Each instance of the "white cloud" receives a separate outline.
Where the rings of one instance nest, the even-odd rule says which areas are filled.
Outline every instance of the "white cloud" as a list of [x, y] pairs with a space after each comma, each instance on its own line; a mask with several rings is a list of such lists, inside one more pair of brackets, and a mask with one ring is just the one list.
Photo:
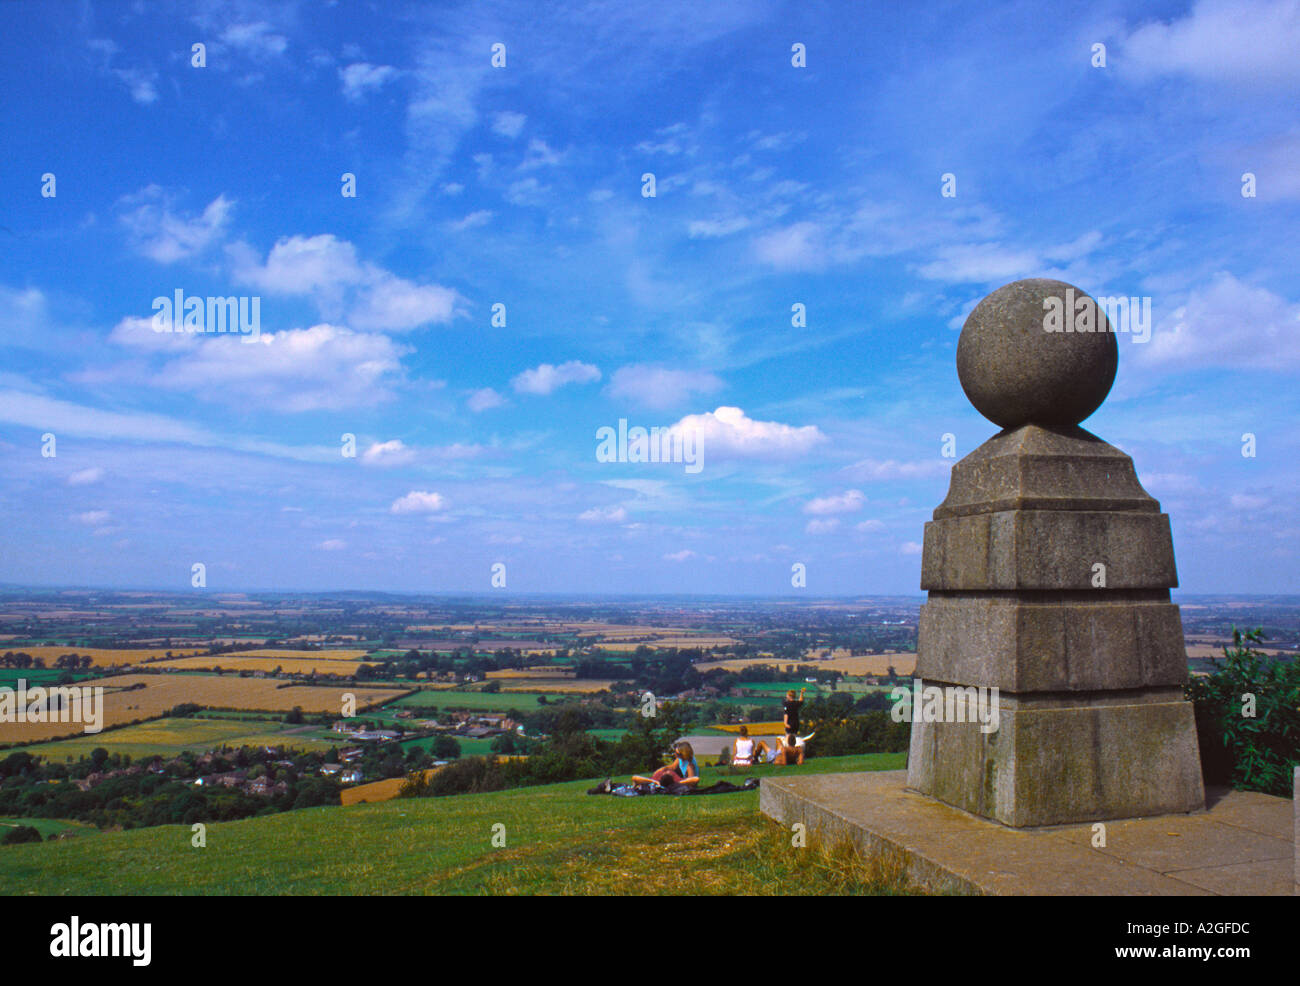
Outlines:
[[856, 489], [852, 489], [838, 495], [832, 495], [813, 499], [806, 504], [803, 509], [805, 513], [817, 515], [825, 515], [860, 511], [866, 503], [866, 498], [862, 491]]
[[381, 466], [395, 466], [407, 464], [413, 461], [416, 457], [415, 451], [406, 446], [399, 438], [384, 442], [373, 443], [362, 453], [360, 460], [363, 464]]
[[873, 533], [883, 530], [885, 526], [883, 522], [878, 519], [872, 518], [861, 522], [855, 525], [855, 530], [865, 533]]
[[492, 388], [482, 388], [472, 392], [466, 403], [469, 410], [476, 413], [502, 406], [508, 402], [496, 391]]
[[263, 58], [281, 54], [287, 49], [287, 39], [282, 35], [274, 33], [270, 25], [265, 22], [230, 25], [220, 36], [221, 41], [253, 57]]
[[362, 62], [348, 65], [338, 71], [342, 85], [342, 91], [345, 98], [354, 103], [362, 102], [368, 94], [378, 91], [385, 83], [398, 76], [398, 69], [385, 65], [380, 66]]
[[328, 539], [317, 544], [319, 549], [327, 551], [338, 551], [346, 548], [346, 542], [340, 539]]
[[279, 239], [269, 252], [263, 264], [245, 243], [231, 248], [235, 279], [273, 293], [310, 296], [327, 318], [345, 318], [356, 328], [380, 331], [404, 331], [433, 322], [446, 323], [453, 319], [460, 296], [452, 288], [412, 283], [372, 264], [360, 261], [353, 245], [326, 233], [311, 237], [295, 236]]
[[674, 553], [665, 554], [661, 557], [665, 560], [676, 562], [683, 562], [690, 558], [695, 557], [695, 552], [688, 549], [684, 549]]
[[1238, 493], [1231, 495], [1230, 500], [1231, 505], [1234, 509], [1250, 511], [1256, 511], [1268, 505], [1269, 501], [1267, 497], [1251, 494], [1244, 494]]
[[1233, 0], [1199, 0], [1185, 17], [1167, 23], [1156, 21], [1137, 27], [1120, 44], [1121, 57], [1115, 63], [1121, 74], [1130, 71], [1140, 80], [1167, 75], [1181, 75], [1212, 82], [1245, 85], [1264, 83], [1294, 83], [1300, 81], [1300, 5], [1293, 0], [1266, 0], [1244, 3]]
[[80, 523], [93, 526], [101, 525], [109, 519], [110, 513], [104, 510], [93, 510], [74, 515], [73, 519]]
[[516, 392], [539, 395], [549, 395], [560, 387], [570, 384], [595, 382], [601, 379], [601, 373], [597, 367], [577, 361], [569, 361], [558, 366], [544, 363], [535, 368], [521, 372], [511, 382]]
[[819, 535], [833, 532], [839, 525], [840, 521], [836, 518], [821, 518], [809, 521], [805, 528], [805, 532], [812, 535]]
[[151, 69], [136, 69], [117, 69], [112, 72], [127, 88], [134, 102], [141, 105], [150, 105], [158, 100], [158, 94], [156, 86], [157, 72]]
[[578, 520], [587, 523], [624, 523], [627, 518], [627, 510], [621, 506], [592, 508], [578, 515]]
[[700, 220], [691, 221], [688, 225], [688, 236], [693, 239], [725, 237], [748, 228], [751, 224], [749, 219], [737, 216], [724, 219]]
[[754, 245], [755, 252], [759, 260], [781, 270], [809, 270], [818, 268], [826, 264], [827, 254], [822, 240], [822, 231], [815, 223], [803, 221], [758, 237]]
[[746, 416], [741, 408], [722, 406], [711, 412], [684, 417], [670, 429], [670, 433], [694, 431], [695, 440], [706, 455], [713, 456], [728, 454], [739, 456], [786, 456], [803, 454], [816, 445], [826, 440], [826, 436], [815, 426], [796, 427], [776, 422], [757, 421]]
[[67, 481], [69, 485], [84, 485], [96, 483], [103, 478], [104, 472], [103, 468], [91, 467], [73, 473], [69, 476]]
[[680, 405], [696, 394], [706, 394], [715, 392], [723, 387], [723, 381], [714, 374], [704, 371], [675, 370], [644, 364], [635, 364], [619, 368], [611, 378], [608, 391], [611, 398], [629, 400], [646, 408], [665, 409]]
[[1248, 285], [1227, 272], [1219, 272], [1207, 287], [1192, 291], [1184, 303], [1162, 319], [1153, 300], [1153, 318], [1156, 323], [1149, 342], [1132, 346], [1140, 362], [1203, 369], [1228, 366], [1285, 371], [1300, 366], [1300, 304], [1292, 303], [1265, 288]]
[[908, 541], [899, 546], [899, 553], [906, 556], [918, 555], [922, 553], [923, 547], [920, 543], [913, 541]]
[[485, 225], [490, 221], [494, 214], [491, 210], [478, 210], [468, 214], [461, 219], [447, 224], [448, 228], [458, 232], [479, 227]]
[[497, 113], [494, 117], [491, 130], [498, 135], [512, 139], [518, 136], [524, 127], [527, 118], [525, 114], [508, 111]]
[[382, 335], [356, 332], [328, 324], [319, 324], [310, 328], [263, 334], [251, 344], [238, 337], [214, 335], [188, 353], [167, 363], [153, 380], [157, 386], [190, 391], [210, 398], [292, 412], [371, 405], [392, 397], [386, 385], [401, 372], [400, 357], [408, 350]]
[[441, 511], [446, 505], [445, 497], [435, 492], [421, 491], [412, 490], [392, 503], [390, 510], [392, 514], [430, 513]]
[[878, 481], [919, 478], [947, 474], [951, 468], [951, 462], [942, 459], [902, 462], [895, 460], [864, 459], [842, 470], [846, 476], [862, 481]]
[[118, 204], [120, 208], [129, 209], [120, 216], [120, 221], [126, 228], [134, 248], [144, 255], [160, 263], [168, 264], [195, 256], [220, 239], [230, 218], [234, 202], [221, 195], [208, 204], [199, 216], [184, 216], [173, 213], [174, 197], [157, 185], [150, 185], [139, 192], [122, 198]]

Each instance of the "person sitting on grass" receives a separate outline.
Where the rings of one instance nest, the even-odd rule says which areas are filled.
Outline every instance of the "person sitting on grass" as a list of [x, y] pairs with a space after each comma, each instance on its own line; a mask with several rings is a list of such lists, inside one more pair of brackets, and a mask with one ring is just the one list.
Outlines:
[[783, 766], [802, 764], [804, 759], [804, 746], [798, 743], [798, 736], [792, 731], [787, 733], [783, 741], [779, 743], [773, 761], [774, 765]]
[[682, 741], [676, 745], [676, 756], [672, 763], [657, 770], [649, 777], [634, 775], [631, 780], [631, 784], [652, 784], [662, 786], [677, 784], [690, 786], [699, 784], [700, 778], [699, 768], [694, 756], [693, 749], [688, 742]]
[[767, 743], [763, 739], [756, 740], [749, 736], [747, 725], [740, 725], [738, 738], [733, 742], [731, 761], [731, 765], [735, 767], [747, 767], [759, 763], [765, 763], [770, 761], [771, 757]]

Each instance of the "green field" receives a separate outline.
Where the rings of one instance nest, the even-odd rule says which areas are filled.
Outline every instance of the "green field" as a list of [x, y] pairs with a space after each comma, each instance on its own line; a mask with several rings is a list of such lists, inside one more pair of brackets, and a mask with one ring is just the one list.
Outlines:
[[[462, 756], [487, 756], [492, 752], [491, 748], [492, 738], [476, 738], [456, 736], [454, 738], [460, 746]], [[402, 742], [401, 745], [404, 750], [414, 747], [429, 750], [436, 737], [429, 736], [418, 739]]]
[[[457, 689], [453, 690], [426, 690], [407, 695], [388, 704], [385, 709], [400, 707], [438, 708], [439, 712], [460, 709], [491, 712], [532, 711], [539, 707], [538, 701], [539, 695], [534, 693], [489, 693]], [[548, 695], [549, 704], [559, 704], [563, 699]]]
[[70, 672], [60, 669], [28, 669], [24, 670], [9, 668], [0, 668], [0, 687], [7, 687], [16, 688], [19, 680], [25, 680], [28, 687], [53, 685], [65, 673], [71, 674], [72, 678], [77, 681], [96, 676], [97, 672], [93, 670]]
[[326, 735], [316, 727], [293, 727], [277, 721], [182, 718], [163, 718], [157, 720], [53, 742], [21, 747], [21, 751], [58, 761], [88, 756], [98, 747], [135, 758], [159, 755], [170, 758], [186, 750], [199, 752], [220, 746], [278, 746], [309, 750], [324, 750], [337, 743], [320, 738]]
[[[585, 795], [591, 781], [576, 782], [438, 799], [399, 799], [379, 804], [311, 809], [207, 826], [207, 848], [192, 848], [190, 827], [172, 826], [103, 833], [93, 839], [0, 847], [0, 886], [6, 894], [66, 895], [197, 894], [211, 895], [498, 894], [643, 894], [778, 895], [895, 893], [906, 889], [888, 860], [880, 866], [841, 847], [793, 848], [789, 832], [757, 813], [757, 791], [709, 797], [652, 797], [632, 799]], [[901, 753], [812, 760], [799, 768], [755, 768], [751, 775], [764, 777], [779, 769], [788, 774], [900, 768], [905, 760]], [[705, 784], [726, 775], [726, 768], [702, 768]], [[505, 826], [506, 846], [492, 846], [493, 826]]]

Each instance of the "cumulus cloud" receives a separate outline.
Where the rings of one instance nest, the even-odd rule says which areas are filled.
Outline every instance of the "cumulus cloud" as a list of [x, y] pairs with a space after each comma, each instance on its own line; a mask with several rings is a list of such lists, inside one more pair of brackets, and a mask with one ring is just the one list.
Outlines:
[[387, 82], [399, 75], [397, 68], [385, 65], [377, 65], [361, 62], [351, 64], [339, 70], [339, 74], [344, 97], [353, 103], [359, 103], [369, 94], [377, 91]]
[[1186, 16], [1166, 22], [1155, 21], [1136, 27], [1119, 45], [1123, 57], [1116, 62], [1121, 73], [1131, 72], [1139, 81], [1171, 74], [1220, 83], [1251, 84], [1300, 82], [1300, 5], [1293, 0], [1263, 0], [1246, 4], [1236, 0], [1199, 0]]
[[103, 477], [104, 473], [103, 469], [96, 467], [92, 467], [72, 473], [67, 480], [68, 484], [74, 486], [92, 484], [100, 481]]
[[510, 111], [498, 112], [494, 117], [491, 129], [497, 135], [512, 139], [518, 136], [524, 127], [527, 118], [525, 114]]
[[417, 457], [415, 451], [406, 446], [399, 438], [384, 442], [373, 443], [362, 453], [360, 460], [363, 464], [381, 466], [394, 466], [407, 464], [413, 461]]
[[247, 55], [257, 58], [267, 58], [282, 54], [287, 48], [287, 38], [275, 32], [269, 24], [261, 21], [244, 24], [232, 24], [221, 33], [220, 40]]
[[820, 518], [809, 521], [805, 529], [806, 533], [814, 535], [818, 535], [830, 533], [838, 528], [840, 521], [836, 518]]
[[1265, 288], [1244, 283], [1227, 272], [1219, 272], [1205, 288], [1192, 291], [1185, 302], [1163, 319], [1154, 311], [1155, 326], [1149, 343], [1134, 346], [1139, 361], [1151, 364], [1174, 365], [1200, 369], [1228, 366], [1259, 369], [1286, 370], [1300, 366], [1300, 304], [1292, 303]]
[[695, 552], [688, 549], [683, 549], [677, 552], [665, 554], [662, 556], [664, 560], [676, 562], [683, 562], [690, 558], [695, 557]]
[[862, 491], [856, 489], [852, 489], [840, 494], [817, 498], [810, 501], [803, 508], [805, 513], [817, 515], [825, 515], [860, 511], [866, 503], [866, 498]]
[[826, 250], [822, 242], [822, 231], [815, 223], [803, 221], [758, 237], [754, 245], [755, 254], [760, 261], [780, 270], [810, 270], [819, 268], [825, 264], [827, 259]]
[[340, 539], [328, 539], [319, 543], [318, 548], [327, 551], [336, 551], [346, 549], [346, 542]]
[[402, 497], [394, 501], [390, 508], [390, 512], [394, 514], [432, 513], [443, 510], [446, 502], [444, 497], [435, 492], [412, 490]]
[[511, 382], [516, 392], [537, 395], [549, 395], [560, 387], [570, 384], [595, 382], [601, 379], [601, 373], [597, 367], [577, 361], [569, 361], [557, 366], [546, 363], [520, 373]]
[[175, 197], [157, 185], [150, 185], [139, 192], [119, 199], [118, 207], [123, 210], [118, 219], [126, 229], [133, 248], [144, 255], [160, 263], [168, 264], [197, 255], [221, 238], [228, 223], [234, 202], [222, 195], [210, 202], [198, 216], [183, 214], [174, 211]]
[[801, 455], [827, 438], [815, 425], [797, 427], [777, 422], [766, 422], [750, 419], [741, 408], [722, 406], [712, 412], [687, 416], [671, 427], [670, 433], [694, 432], [694, 440], [711, 457], [727, 454], [744, 457], [772, 456], [777, 457]]
[[466, 402], [467, 406], [472, 412], [477, 413], [505, 405], [507, 400], [492, 388], [481, 388], [472, 392]]
[[93, 526], [101, 525], [109, 519], [110, 515], [108, 511], [102, 510], [93, 510], [74, 515], [73, 519], [80, 523]]
[[404, 331], [434, 322], [445, 323], [452, 321], [461, 297], [451, 288], [413, 283], [358, 258], [354, 245], [327, 233], [309, 237], [296, 235], [278, 240], [263, 263], [246, 243], [231, 248], [235, 279], [271, 293], [310, 296], [327, 318], [343, 318], [356, 328], [380, 331]]
[[696, 394], [713, 393], [723, 387], [723, 381], [712, 373], [703, 371], [674, 370], [645, 364], [636, 364], [619, 368], [612, 377], [607, 391], [612, 398], [627, 400], [644, 407], [661, 410], [679, 406]]
[[371, 405], [392, 397], [387, 385], [401, 372], [400, 357], [408, 350], [382, 335], [355, 332], [328, 324], [319, 324], [310, 328], [262, 334], [252, 344], [231, 336], [209, 336], [191, 351], [167, 363], [153, 380], [158, 386], [196, 392], [204, 397], [292, 412]]

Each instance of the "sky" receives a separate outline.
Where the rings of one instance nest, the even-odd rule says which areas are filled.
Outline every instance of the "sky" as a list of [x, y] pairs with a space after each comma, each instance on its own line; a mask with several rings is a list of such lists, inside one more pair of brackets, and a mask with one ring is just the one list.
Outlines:
[[[1299, 593], [1300, 365], [1300, 2], [885, 4], [755, 0], [606, 2], [0, 4], [0, 496], [0, 583], [191, 590], [200, 564], [205, 590], [836, 595], [919, 593], [922, 528], [946, 493], [951, 464], [998, 431], [967, 403], [956, 375], [955, 348], [964, 316], [991, 290], [1022, 277], [1058, 277], [1092, 294], [1150, 299], [1150, 333], [1120, 334], [1115, 388], [1085, 427], [1133, 456], [1142, 483], [1170, 515], [1182, 591], [1197, 593]], [[700, 437], [697, 462], [601, 461], [599, 434], [620, 424]], [[244, 299], [245, 333], [156, 331], [155, 317], [176, 297]]]

